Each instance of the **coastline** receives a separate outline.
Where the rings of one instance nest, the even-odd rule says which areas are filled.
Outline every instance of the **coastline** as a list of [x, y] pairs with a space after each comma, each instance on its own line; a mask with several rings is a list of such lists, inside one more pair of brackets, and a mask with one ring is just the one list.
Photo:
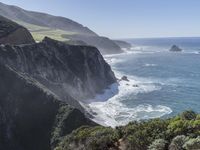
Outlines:
[[83, 103], [80, 104], [93, 116], [92, 120], [101, 125], [106, 126], [117, 127], [115, 126], [125, 125], [132, 121], [137, 120], [137, 121], [147, 119], [158, 118], [171, 113], [172, 111], [171, 109], [165, 106], [159, 105], [153, 106], [149, 104], [144, 104], [138, 105], [134, 108], [130, 108], [123, 103], [124, 99], [129, 96], [133, 95], [135, 96], [140, 93], [144, 93], [151, 92], [155, 90], [159, 90], [159, 87], [153, 86], [147, 86], [141, 82], [141, 81], [134, 78], [134, 76], [128, 76], [125, 74], [118, 71], [117, 70], [113, 65], [113, 64], [118, 63], [123, 63], [124, 60], [118, 59], [116, 57], [124, 55], [127, 55], [137, 53], [130, 50], [120, 54], [104, 55], [104, 58], [111, 67], [115, 74], [118, 79], [121, 79], [123, 76], [127, 76], [128, 80], [129, 81], [122, 80], [118, 80], [118, 82], [111, 85], [107, 88], [106, 88], [102, 94], [97, 94], [95, 98], [87, 100]]

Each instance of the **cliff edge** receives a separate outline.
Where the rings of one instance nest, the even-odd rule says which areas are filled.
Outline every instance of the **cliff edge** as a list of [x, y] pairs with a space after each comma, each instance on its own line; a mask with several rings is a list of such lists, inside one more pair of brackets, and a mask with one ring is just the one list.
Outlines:
[[21, 26], [16, 23], [1, 16], [0, 17], [0, 44], [14, 44], [12, 45], [19, 44], [27, 44], [34, 43], [34, 40], [32, 36], [27, 29]]

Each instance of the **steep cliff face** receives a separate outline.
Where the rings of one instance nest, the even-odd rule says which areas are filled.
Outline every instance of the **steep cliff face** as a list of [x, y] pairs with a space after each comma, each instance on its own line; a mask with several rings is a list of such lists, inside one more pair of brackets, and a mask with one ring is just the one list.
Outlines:
[[1, 16], [0, 17], [0, 44], [27, 44], [34, 43], [34, 41], [31, 35], [27, 29]]
[[76, 109], [71, 107], [66, 104], [61, 102], [54, 94], [39, 83], [35, 80], [29, 77], [24, 74], [19, 73], [11, 68], [3, 64], [0, 64], [0, 130], [0, 149], [5, 150], [50, 150], [53, 145], [58, 141], [59, 137], [65, 135], [69, 133], [73, 130], [82, 125], [96, 125], [85, 117], [83, 113]]
[[68, 101], [68, 96], [72, 97], [77, 100], [81, 100], [93, 97], [96, 93], [100, 92], [109, 85], [117, 81], [110, 67], [105, 61], [98, 50], [94, 47], [86, 46], [77, 46], [67, 45], [61, 42], [56, 41], [48, 38], [45, 38], [41, 43], [37, 43], [28, 45], [18, 46], [0, 46], [0, 61], [3, 63], [8, 65], [14, 69], [30, 76], [35, 79], [49, 89], [61, 99], [65, 101], [69, 104], [78, 108], [81, 108], [78, 102], [73, 100]]

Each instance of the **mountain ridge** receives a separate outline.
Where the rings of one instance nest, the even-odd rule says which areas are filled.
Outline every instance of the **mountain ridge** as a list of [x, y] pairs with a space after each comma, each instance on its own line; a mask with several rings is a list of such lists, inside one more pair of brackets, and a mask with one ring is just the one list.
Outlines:
[[[31, 32], [35, 39], [37, 39], [41, 40], [46, 36], [51, 36], [51, 38], [58, 40], [62, 39], [62, 41], [75, 40], [82, 41], [88, 44], [96, 47], [100, 50], [102, 54], [108, 54], [121, 53], [123, 52], [119, 45], [118, 45], [114, 42], [108, 38], [102, 37], [97, 34], [91, 30], [87, 27], [85, 27], [79, 23], [76, 22], [70, 19], [63, 17], [50, 15], [46, 13], [35, 12], [33, 11], [28, 11], [16, 6], [11, 5], [7, 5], [3, 3], [0, 3], [0, 11], [1, 15], [5, 17], [14, 21], [16, 21], [20, 24], [28, 28]], [[38, 31], [37, 28], [34, 32], [29, 29], [34, 27], [31, 25], [38, 26]], [[74, 36], [76, 37], [74, 40]]]
[[[85, 33], [93, 35], [96, 35], [96, 33], [95, 33], [86, 27], [70, 19], [64, 17], [51, 15], [46, 13], [33, 11], [29, 11], [21, 8], [17, 6], [4, 4], [5, 3], [0, 2], [0, 9], [1, 15], [7, 17], [8, 19], [15, 20], [20, 20], [29, 23], [41, 26], [48, 27], [56, 28], [65, 30], [69, 30], [73, 31], [75, 26], [76, 28], [81, 33]], [[59, 21], [59, 19], [62, 20], [64, 20], [64, 23], [61, 21], [57, 24], [54, 24], [54, 20]], [[63, 24], [65, 23], [71, 23], [71, 26], [65, 25]], [[85, 29], [85, 31], [82, 30]]]

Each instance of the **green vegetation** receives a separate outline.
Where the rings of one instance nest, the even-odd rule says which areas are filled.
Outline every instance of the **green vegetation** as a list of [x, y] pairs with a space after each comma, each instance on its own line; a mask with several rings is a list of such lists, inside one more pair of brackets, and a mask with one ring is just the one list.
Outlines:
[[110, 147], [116, 147], [116, 142], [118, 141], [119, 137], [119, 135], [116, 130], [113, 129], [109, 127], [107, 128], [99, 126], [93, 127], [84, 126], [76, 130], [70, 135], [65, 137], [63, 140], [55, 150], [68, 150], [76, 149], [76, 147], [78, 144], [81, 149], [82, 145], [86, 148], [84, 149], [91, 150], [100, 150], [107, 149]]
[[58, 29], [54, 29], [46, 27], [44, 27], [40, 26], [27, 23], [20, 21], [14, 21], [21, 25], [27, 28], [31, 33], [35, 41], [42, 41], [45, 36], [49, 37], [56, 40], [63, 41], [68, 41], [67, 37], [63, 37], [63, 35], [68, 35], [66, 36], [70, 35], [77, 34], [73, 32], [70, 32]]
[[200, 116], [192, 111], [186, 111], [181, 114], [169, 119], [154, 119], [146, 121], [136, 122], [132, 122], [125, 126], [118, 127], [115, 129], [108, 127], [103, 127], [99, 126], [95, 127], [82, 127], [76, 130], [69, 135], [65, 136], [54, 150], [69, 150], [76, 149], [99, 150], [105, 150], [110, 149], [115, 150], [119, 149], [134, 150], [168, 150], [166, 149], [173, 150], [200, 150]]

